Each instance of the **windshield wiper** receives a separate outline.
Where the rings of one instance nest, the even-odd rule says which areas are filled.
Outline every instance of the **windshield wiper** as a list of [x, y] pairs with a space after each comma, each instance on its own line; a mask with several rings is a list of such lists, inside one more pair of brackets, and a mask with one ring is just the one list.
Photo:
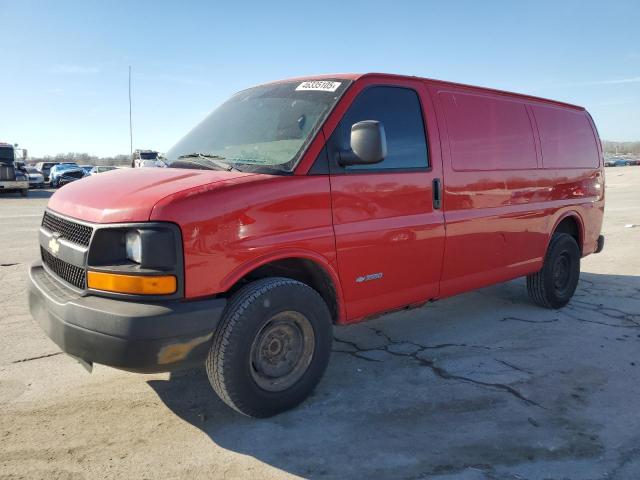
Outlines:
[[182, 161], [186, 160], [191, 163], [213, 169], [230, 171], [232, 170], [241, 171], [229, 163], [220, 160], [226, 160], [224, 156], [203, 153], [195, 152], [187, 154], [178, 157], [178, 161]]

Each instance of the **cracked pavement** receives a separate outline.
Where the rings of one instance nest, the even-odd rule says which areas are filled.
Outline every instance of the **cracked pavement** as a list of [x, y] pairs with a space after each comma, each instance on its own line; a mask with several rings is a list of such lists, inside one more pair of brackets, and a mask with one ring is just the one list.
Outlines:
[[91, 375], [59, 350], [35, 325], [28, 314], [25, 291], [27, 266], [38, 254], [36, 233], [48, 193], [42, 191], [27, 199], [0, 195], [0, 290], [0, 479], [34, 478], [79, 479], [108, 478], [263, 478], [493, 480], [539, 480], [548, 479], [623, 480], [640, 478], [640, 417], [637, 406], [640, 388], [640, 228], [624, 228], [624, 224], [640, 224], [640, 167], [607, 168], [606, 246], [603, 253], [583, 259], [580, 285], [570, 305], [559, 311], [540, 309], [529, 302], [523, 278], [352, 326], [335, 328], [332, 360], [325, 377], [312, 397], [297, 409], [264, 421], [242, 417], [224, 406], [212, 392], [202, 369], [167, 374], [137, 375], [97, 366]]
[[[509, 393], [527, 404], [543, 408], [540, 404], [522, 395], [518, 390], [504, 383], [493, 383], [476, 379], [471, 376], [454, 374], [437, 364], [435, 357], [429, 357], [424, 354], [426, 350], [456, 347], [465, 348], [477, 348], [490, 350], [490, 347], [474, 346], [463, 344], [444, 344], [432, 346], [419, 344], [414, 342], [403, 340], [394, 340], [382, 330], [371, 327], [366, 327], [371, 329], [375, 334], [384, 338], [386, 343], [380, 347], [368, 348], [359, 347], [357, 341], [351, 341], [334, 338], [335, 343], [344, 344], [352, 348], [352, 350], [334, 350], [340, 353], [347, 353], [368, 361], [379, 362], [384, 361], [384, 354], [401, 357], [407, 357], [413, 359], [417, 364], [431, 369], [434, 374], [443, 379], [471, 383], [481, 386], [499, 390]], [[497, 362], [519, 372], [526, 373], [523, 369], [514, 366], [506, 361], [492, 359]], [[376, 355], [376, 352], [380, 352], [383, 356]]]

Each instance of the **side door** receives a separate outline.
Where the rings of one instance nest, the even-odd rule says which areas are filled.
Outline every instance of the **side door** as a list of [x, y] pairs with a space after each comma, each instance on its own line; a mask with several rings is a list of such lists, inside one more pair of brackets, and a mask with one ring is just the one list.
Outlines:
[[[390, 84], [353, 85], [359, 90], [329, 139], [327, 149], [329, 159], [333, 221], [335, 233], [338, 266], [347, 313], [347, 322], [370, 315], [426, 301], [438, 295], [445, 235], [443, 214], [437, 200], [441, 197], [442, 166], [439, 154], [432, 157], [427, 138], [425, 107], [430, 98], [420, 83], [407, 81]], [[349, 151], [351, 126], [363, 120], [376, 120], [382, 124], [386, 133], [387, 155], [380, 164], [340, 166], [340, 153]]]
[[532, 116], [525, 100], [516, 96], [494, 93], [470, 87], [434, 83], [429, 86], [441, 124], [440, 133], [442, 141], [444, 175], [446, 179], [444, 199], [447, 236], [440, 290], [440, 297], [453, 295], [528, 274], [537, 269], [544, 255], [547, 236], [545, 232], [551, 205], [548, 201], [550, 176], [540, 168], [542, 150], [538, 141]]

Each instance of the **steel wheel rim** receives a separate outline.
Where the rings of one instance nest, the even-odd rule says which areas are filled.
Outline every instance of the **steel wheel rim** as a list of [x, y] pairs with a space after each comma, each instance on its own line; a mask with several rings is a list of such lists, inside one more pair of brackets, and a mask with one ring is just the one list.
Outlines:
[[568, 288], [571, 276], [571, 259], [569, 253], [564, 250], [555, 260], [552, 271], [552, 275], [554, 287], [556, 291], [562, 293]]
[[315, 348], [315, 335], [311, 324], [307, 317], [296, 311], [284, 311], [273, 316], [263, 326], [253, 340], [250, 353], [250, 370], [252, 378], [259, 387], [267, 391], [276, 392], [286, 390], [295, 384], [306, 372], [311, 362]]

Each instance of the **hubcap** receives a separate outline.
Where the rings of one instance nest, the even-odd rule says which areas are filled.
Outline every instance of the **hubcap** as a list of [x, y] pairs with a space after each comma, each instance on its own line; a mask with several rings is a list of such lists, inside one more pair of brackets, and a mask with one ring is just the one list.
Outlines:
[[269, 391], [281, 391], [290, 387], [298, 381], [306, 371], [312, 359], [314, 351], [314, 331], [308, 319], [299, 312], [285, 311], [275, 315], [268, 320], [255, 337], [252, 344], [250, 356], [251, 360], [250, 368], [252, 377], [259, 387]]
[[569, 254], [566, 252], [562, 252], [556, 259], [554, 263], [552, 273], [554, 288], [559, 292], [563, 292], [568, 287], [571, 275], [571, 260]]

